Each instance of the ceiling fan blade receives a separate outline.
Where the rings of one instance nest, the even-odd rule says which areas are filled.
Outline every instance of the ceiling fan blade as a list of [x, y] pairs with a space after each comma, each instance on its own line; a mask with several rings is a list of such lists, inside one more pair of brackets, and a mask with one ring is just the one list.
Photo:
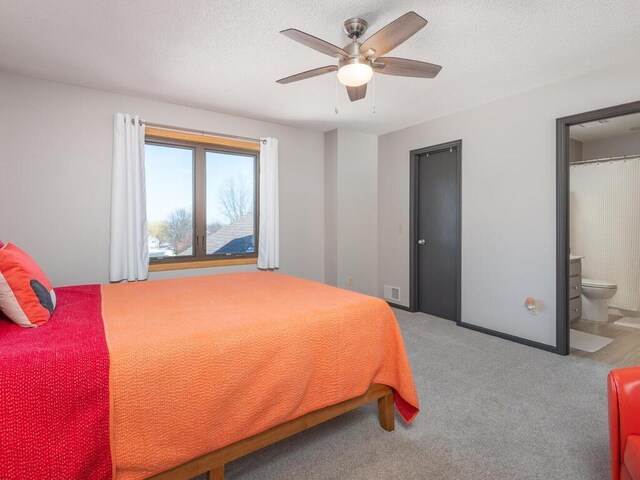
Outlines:
[[367, 84], [366, 84], [356, 87], [346, 87], [348, 95], [351, 101], [352, 102], [363, 99], [366, 96]]
[[392, 57], [380, 57], [376, 59], [376, 63], [384, 64], [384, 66], [373, 65], [374, 71], [377, 73], [400, 76], [426, 78], [433, 78], [439, 73], [442, 68], [441, 66], [425, 62], [407, 59]]
[[287, 29], [280, 32], [280, 33], [289, 38], [315, 50], [330, 56], [341, 59], [348, 57], [348, 53], [343, 49], [321, 39], [296, 29]]
[[339, 68], [333, 64], [328, 66], [322, 67], [310, 70], [297, 74], [280, 79], [275, 82], [281, 84], [286, 84], [310, 78], [328, 73], [334, 71], [335, 71]]
[[427, 24], [427, 20], [412, 11], [403, 15], [387, 25], [367, 39], [360, 47], [360, 52], [368, 57], [377, 58], [389, 52], [401, 44], [421, 29]]

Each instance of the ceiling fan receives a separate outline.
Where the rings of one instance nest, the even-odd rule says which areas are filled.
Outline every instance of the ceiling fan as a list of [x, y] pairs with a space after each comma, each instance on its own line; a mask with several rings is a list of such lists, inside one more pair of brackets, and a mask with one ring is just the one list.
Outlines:
[[426, 25], [428, 21], [412, 11], [394, 20], [362, 43], [357, 40], [365, 33], [368, 26], [367, 22], [359, 17], [344, 21], [344, 32], [353, 41], [342, 49], [321, 39], [296, 29], [287, 29], [279, 32], [287, 37], [313, 49], [338, 59], [338, 65], [330, 65], [310, 70], [277, 80], [278, 84], [286, 84], [336, 71], [338, 79], [346, 88], [351, 102], [363, 99], [366, 95], [367, 84], [372, 77], [374, 72], [390, 75], [425, 78], [434, 78], [441, 70], [441, 66], [419, 61], [393, 57], [385, 57], [384, 55], [403, 43]]

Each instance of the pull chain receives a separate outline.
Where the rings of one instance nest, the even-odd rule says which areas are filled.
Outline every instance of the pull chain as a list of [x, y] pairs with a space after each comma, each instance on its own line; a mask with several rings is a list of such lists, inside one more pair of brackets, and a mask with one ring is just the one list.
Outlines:
[[375, 85], [376, 81], [375, 80], [375, 75], [373, 75], [372, 82], [372, 104], [373, 102], [372, 109], [372, 113], [375, 114], [376, 112], [376, 104], [375, 100], [376, 100], [375, 94], [376, 90]]
[[338, 78], [336, 74], [335, 79], [335, 113], [337, 116], [338, 112]]

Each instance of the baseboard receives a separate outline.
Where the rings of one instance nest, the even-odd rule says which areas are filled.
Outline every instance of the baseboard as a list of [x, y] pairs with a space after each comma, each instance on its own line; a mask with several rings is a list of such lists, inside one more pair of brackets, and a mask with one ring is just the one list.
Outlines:
[[409, 307], [397, 304], [387, 301], [390, 307], [406, 311], [414, 313], [416, 311], [409, 308]]
[[458, 325], [465, 328], [489, 335], [494, 336], [535, 348], [554, 353], [558, 353], [557, 347], [541, 343], [520, 337], [497, 331], [483, 327], [462, 322], [459, 322]]

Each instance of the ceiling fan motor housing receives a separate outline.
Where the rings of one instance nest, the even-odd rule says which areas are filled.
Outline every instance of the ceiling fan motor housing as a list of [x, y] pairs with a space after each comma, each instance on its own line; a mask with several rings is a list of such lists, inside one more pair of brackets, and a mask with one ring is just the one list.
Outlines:
[[366, 31], [368, 26], [367, 22], [364, 19], [355, 17], [347, 20], [343, 23], [344, 30], [347, 36], [352, 39], [357, 39], [363, 35]]

